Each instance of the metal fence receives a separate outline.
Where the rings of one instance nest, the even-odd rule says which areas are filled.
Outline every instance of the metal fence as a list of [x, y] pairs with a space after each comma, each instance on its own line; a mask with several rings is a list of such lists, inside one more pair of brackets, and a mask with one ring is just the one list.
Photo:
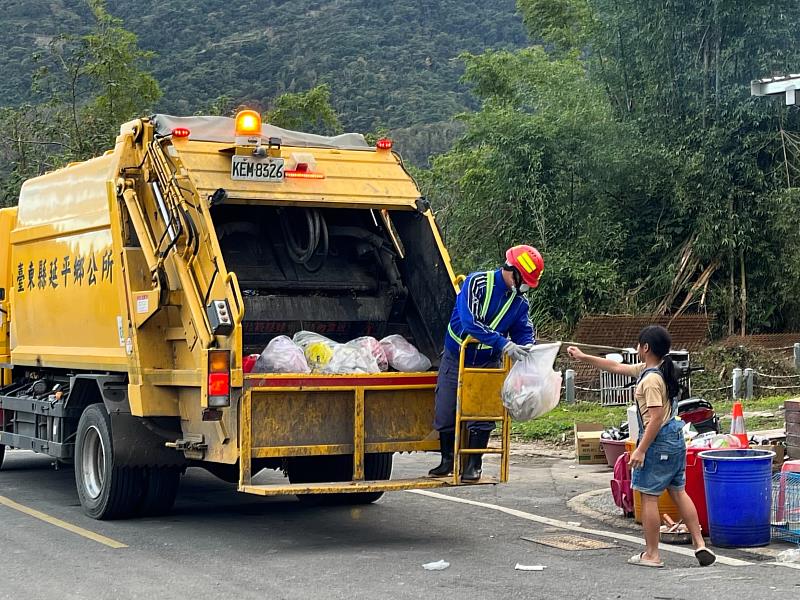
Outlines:
[[[691, 372], [688, 353], [680, 351], [671, 353], [680, 373], [681, 399], [703, 394], [726, 392], [733, 400], [740, 399], [747, 400], [770, 392], [785, 393], [795, 391], [800, 392], [800, 374], [786, 375], [768, 374], [748, 368], [733, 368], [729, 384], [713, 388], [692, 389]], [[564, 393], [566, 402], [576, 402], [576, 392], [599, 394], [600, 403], [605, 406], [627, 405], [633, 403], [635, 388], [635, 379], [606, 372], [600, 372], [599, 387], [583, 387], [576, 385], [575, 370], [567, 369], [564, 373]], [[621, 352], [624, 364], [635, 364], [637, 360], [636, 352], [630, 349], [626, 349]], [[800, 372], [800, 343], [793, 345], [795, 368]], [[784, 348], [772, 350], [788, 350]]]
[[[600, 401], [603, 406], [624, 405], [630, 404], [634, 401], [635, 381], [633, 378], [604, 371], [600, 372]], [[637, 352], [633, 349], [626, 349], [621, 352], [623, 363], [632, 365], [638, 362]]]

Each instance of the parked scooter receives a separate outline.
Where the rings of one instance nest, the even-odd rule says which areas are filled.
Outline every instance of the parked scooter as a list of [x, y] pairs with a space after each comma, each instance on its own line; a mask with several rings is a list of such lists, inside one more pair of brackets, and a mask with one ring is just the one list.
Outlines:
[[715, 413], [713, 406], [709, 401], [698, 397], [691, 397], [690, 379], [692, 374], [704, 371], [704, 366], [690, 367], [687, 360], [686, 367], [678, 367], [680, 383], [680, 399], [678, 403], [678, 417], [686, 423], [692, 423], [698, 434], [709, 432], [721, 433], [720, 418]]

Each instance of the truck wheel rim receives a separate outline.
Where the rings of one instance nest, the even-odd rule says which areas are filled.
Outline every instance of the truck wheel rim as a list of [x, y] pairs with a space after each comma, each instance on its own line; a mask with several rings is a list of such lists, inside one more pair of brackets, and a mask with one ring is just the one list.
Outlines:
[[83, 441], [82, 454], [82, 469], [84, 489], [91, 498], [95, 499], [99, 497], [103, 488], [105, 472], [105, 458], [103, 440], [98, 430], [95, 426], [91, 426], [87, 431]]

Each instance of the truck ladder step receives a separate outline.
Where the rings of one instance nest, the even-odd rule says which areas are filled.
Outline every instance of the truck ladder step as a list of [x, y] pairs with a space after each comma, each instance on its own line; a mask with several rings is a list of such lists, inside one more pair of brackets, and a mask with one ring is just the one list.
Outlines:
[[[314, 483], [298, 484], [240, 485], [238, 489], [241, 492], [264, 496], [308, 494], [355, 493], [396, 491], [412, 489], [432, 489], [452, 486], [452, 478], [433, 478], [423, 477], [423, 478], [389, 480]], [[479, 483], [493, 484], [498, 482], [485, 478]]]
[[470, 455], [483, 454], [503, 454], [505, 449], [499, 448], [488, 448], [482, 449], [474, 448], [460, 448], [459, 451], [460, 454]]
[[494, 416], [472, 415], [466, 415], [462, 414], [460, 418], [462, 422], [465, 421], [501, 421], [505, 418], [502, 416]]

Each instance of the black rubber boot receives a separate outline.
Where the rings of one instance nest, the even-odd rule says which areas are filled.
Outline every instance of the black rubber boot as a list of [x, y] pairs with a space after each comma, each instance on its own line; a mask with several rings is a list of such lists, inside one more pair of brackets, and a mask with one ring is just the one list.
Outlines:
[[[482, 472], [482, 454], [471, 454], [468, 459], [467, 464], [462, 474], [462, 482], [471, 482], [480, 480]], [[480, 431], [470, 431], [469, 449], [483, 449], [487, 448], [491, 431], [478, 430]]]
[[443, 477], [452, 474], [453, 469], [455, 432], [439, 432], [440, 441], [441, 461], [439, 465], [428, 472], [429, 477]]

